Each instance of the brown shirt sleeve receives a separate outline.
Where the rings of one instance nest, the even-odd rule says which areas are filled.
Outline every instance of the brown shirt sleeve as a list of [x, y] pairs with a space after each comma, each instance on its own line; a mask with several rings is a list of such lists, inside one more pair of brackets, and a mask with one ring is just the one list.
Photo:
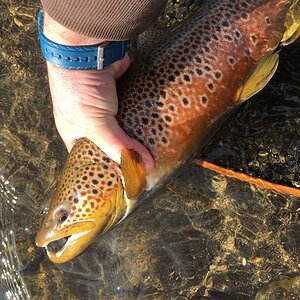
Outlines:
[[149, 27], [156, 19], [166, 6], [167, 0], [41, 0], [43, 8], [51, 17], [59, 23], [67, 28], [82, 34], [92, 37], [110, 40], [120, 40], [129, 39], [135, 37]]

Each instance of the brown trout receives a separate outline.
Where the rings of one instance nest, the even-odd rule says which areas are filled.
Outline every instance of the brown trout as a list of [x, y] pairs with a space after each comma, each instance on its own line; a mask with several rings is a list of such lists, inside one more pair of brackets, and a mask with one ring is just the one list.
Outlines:
[[[204, 140], [216, 119], [230, 108], [246, 100], [265, 86], [275, 72], [278, 62], [278, 50], [283, 45], [289, 44], [300, 36], [300, 2], [296, 0], [211, 0], [194, 16], [174, 31], [161, 43], [152, 49], [142, 52], [141, 59], [135, 61], [118, 86], [119, 100], [118, 120], [127, 133], [144, 144], [154, 158], [155, 168], [147, 175], [142, 159], [134, 150], [128, 149], [122, 152], [120, 166], [114, 162], [87, 138], [77, 140], [68, 158], [54, 197], [36, 238], [36, 244], [41, 247], [46, 247], [50, 259], [56, 263], [63, 263], [77, 256], [89, 246], [94, 240], [123, 219], [144, 199], [147, 192], [156, 190], [166, 177], [185, 161]], [[49, 250], [48, 244], [61, 240], [65, 242], [58, 250]]]

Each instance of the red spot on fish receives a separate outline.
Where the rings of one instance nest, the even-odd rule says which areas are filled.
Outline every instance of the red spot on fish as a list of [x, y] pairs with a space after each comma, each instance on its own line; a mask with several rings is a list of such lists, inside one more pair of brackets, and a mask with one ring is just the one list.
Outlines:
[[84, 199], [82, 207], [84, 207], [89, 203], [87, 202], [89, 201], [85, 200]]

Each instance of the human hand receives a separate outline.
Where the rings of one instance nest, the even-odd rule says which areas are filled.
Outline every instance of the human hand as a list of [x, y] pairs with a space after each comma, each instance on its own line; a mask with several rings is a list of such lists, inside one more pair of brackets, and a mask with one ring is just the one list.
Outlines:
[[[142, 156], [148, 171], [153, 168], [153, 159], [145, 147], [136, 140], [128, 137], [118, 124], [115, 116], [118, 110], [118, 101], [115, 80], [122, 76], [129, 66], [130, 62], [129, 58], [126, 54], [123, 59], [114, 63], [104, 70], [68, 70], [57, 67], [47, 63], [50, 89], [52, 98], [54, 115], [56, 126], [69, 152], [75, 140], [81, 137], [87, 137], [92, 141], [111, 158], [118, 163], [120, 162], [121, 151], [125, 148], [135, 149]], [[44, 27], [44, 33], [49, 39], [61, 44], [70, 45], [90, 45], [103, 42], [103, 40], [85, 37], [79, 34], [69, 30], [59, 24], [45, 14]]]

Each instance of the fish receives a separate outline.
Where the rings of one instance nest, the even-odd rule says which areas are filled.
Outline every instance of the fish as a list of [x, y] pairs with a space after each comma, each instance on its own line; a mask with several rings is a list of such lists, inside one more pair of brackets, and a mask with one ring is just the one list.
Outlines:
[[140, 50], [140, 54], [118, 84], [119, 110], [117, 116], [119, 123], [128, 135], [138, 140], [148, 149], [154, 160], [154, 169], [147, 172], [141, 156], [132, 149], [125, 149], [121, 154], [120, 165], [113, 161], [91, 141], [84, 137], [77, 140], [68, 157], [55, 193], [36, 236], [36, 246], [45, 247], [50, 260], [55, 263], [64, 263], [79, 255], [98, 238], [125, 218], [152, 193], [158, 189], [175, 170], [188, 160], [198, 147], [204, 144], [212, 129], [222, 115], [246, 100], [259, 91], [269, 82], [276, 70], [279, 58], [278, 52], [282, 47], [295, 41], [300, 35], [299, 8], [299, 0], [211, 0], [199, 12], [178, 27], [155, 45]]

